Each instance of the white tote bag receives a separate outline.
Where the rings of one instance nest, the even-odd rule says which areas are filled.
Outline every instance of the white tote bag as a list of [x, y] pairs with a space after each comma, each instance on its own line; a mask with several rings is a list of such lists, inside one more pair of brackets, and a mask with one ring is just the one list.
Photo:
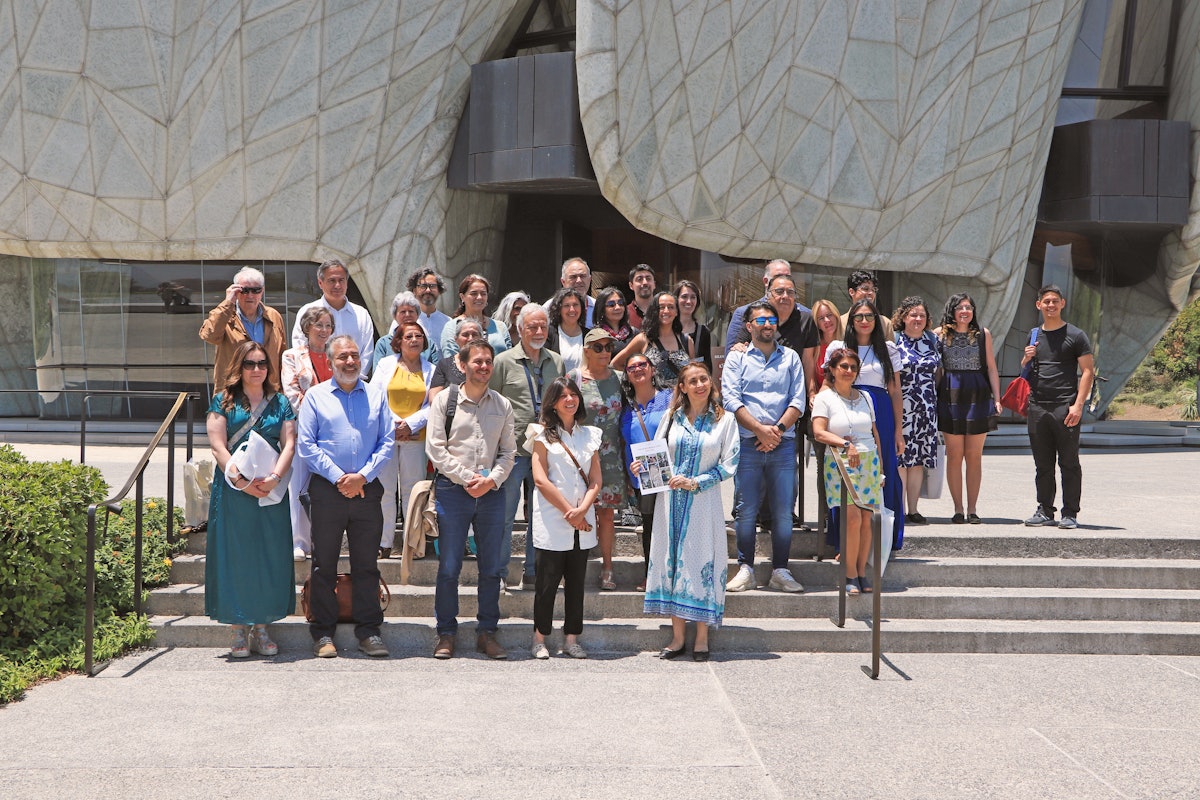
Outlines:
[[[231, 467], [236, 467], [239, 474], [248, 478], [264, 478], [271, 473], [279, 454], [271, 444], [256, 431], [252, 430], [246, 440], [236, 449], [227, 463], [225, 474], [226, 482], [231, 488], [235, 488], [230, 477]], [[270, 506], [280, 502], [287, 491], [292, 469], [288, 469], [274, 489], [265, 497], [259, 499], [259, 506]]]

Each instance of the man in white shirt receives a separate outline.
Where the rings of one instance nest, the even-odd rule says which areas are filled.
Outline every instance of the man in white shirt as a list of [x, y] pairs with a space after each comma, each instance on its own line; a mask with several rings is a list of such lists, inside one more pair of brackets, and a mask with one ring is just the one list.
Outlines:
[[[582, 258], [573, 257], [566, 260], [562, 265], [560, 277], [560, 283], [563, 288], [572, 288], [581, 293], [586, 299], [586, 306], [583, 325], [588, 328], [594, 327], [594, 318], [595, 300], [591, 295], [591, 273], [589, 265]], [[553, 296], [541, 305], [546, 308], [550, 307]]]
[[323, 261], [317, 271], [317, 280], [322, 292], [322, 297], [301, 307], [298, 311], [291, 335], [294, 347], [306, 346], [307, 338], [300, 328], [300, 320], [306, 311], [314, 307], [322, 307], [328, 310], [334, 319], [335, 333], [350, 335], [358, 346], [362, 361], [360, 370], [364, 376], [370, 376], [374, 347], [374, 326], [369, 313], [365, 308], [349, 301], [347, 295], [349, 280], [348, 268], [338, 258]]

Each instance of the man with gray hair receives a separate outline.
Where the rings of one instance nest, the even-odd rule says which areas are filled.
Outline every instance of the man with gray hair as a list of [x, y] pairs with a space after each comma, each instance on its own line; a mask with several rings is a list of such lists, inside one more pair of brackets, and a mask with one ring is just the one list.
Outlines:
[[[540, 304], [528, 303], [519, 312], [516, 322], [520, 335], [520, 346], [509, 349], [495, 357], [489, 387], [508, 399], [513, 409], [517, 450], [514, 466], [503, 487], [505, 498], [504, 531], [502, 546], [502, 591], [507, 585], [507, 570], [511, 554], [513, 525], [518, 503], [522, 496], [522, 486], [526, 478], [532, 480], [531, 453], [525, 436], [529, 424], [538, 421], [544, 387], [565, 372], [561, 355], [545, 348], [549, 327], [548, 314]], [[534, 581], [534, 557], [531, 503], [530, 496], [525, 494], [525, 516], [528, 521], [525, 543], [526, 557], [524, 563], [522, 588], [532, 589]]]
[[[586, 307], [583, 325], [588, 328], [593, 327], [595, 300], [591, 295], [591, 273], [590, 268], [586, 261], [579, 257], [572, 257], [563, 262], [560, 277], [560, 283], [563, 288], [573, 288], [586, 298]], [[541, 305], [548, 308], [552, 298]]]
[[353, 337], [361, 356], [361, 371], [364, 377], [369, 376], [374, 352], [374, 327], [370, 314], [365, 308], [349, 301], [347, 294], [349, 279], [348, 269], [341, 260], [334, 258], [322, 262], [317, 269], [317, 282], [322, 291], [322, 297], [303, 306], [298, 310], [291, 334], [293, 346], [300, 347], [306, 343], [306, 338], [299, 326], [299, 318], [311, 307], [324, 307], [330, 312], [334, 320], [336, 331]]
[[232, 283], [226, 290], [225, 299], [210, 311], [199, 332], [200, 339], [216, 347], [214, 362], [214, 393], [221, 389], [238, 347], [245, 342], [252, 340], [264, 347], [270, 362], [270, 373], [279, 381], [281, 356], [285, 347], [285, 323], [279, 312], [265, 305], [265, 279], [262, 271], [246, 266], [236, 273]]

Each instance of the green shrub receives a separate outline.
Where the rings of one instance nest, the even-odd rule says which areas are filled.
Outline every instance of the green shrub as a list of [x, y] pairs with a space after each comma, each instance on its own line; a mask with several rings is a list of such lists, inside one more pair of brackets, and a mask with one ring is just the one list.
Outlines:
[[84, 561], [88, 504], [104, 500], [106, 485], [97, 469], [64, 461], [53, 463], [29, 462], [9, 446], [0, 447], [0, 649], [26, 644], [75, 615], [83, 607], [85, 584]]
[[1150, 357], [1155, 372], [1169, 376], [1174, 380], [1178, 381], [1197, 374], [1197, 360], [1200, 356], [1200, 300], [1196, 300], [1184, 308], [1152, 351]]
[[[120, 515], [110, 515], [105, 533], [103, 514], [97, 516], [97, 604], [112, 608], [119, 613], [133, 611], [135, 536], [135, 504], [131, 501], [125, 501]], [[166, 537], [166, 502], [160, 498], [144, 499], [143, 522], [143, 589], [165, 585], [168, 581], [173, 556], [184, 549], [186, 542], [181, 539], [174, 544], [168, 544]], [[174, 530], [177, 535], [183, 524], [182, 509], [176, 507]]]

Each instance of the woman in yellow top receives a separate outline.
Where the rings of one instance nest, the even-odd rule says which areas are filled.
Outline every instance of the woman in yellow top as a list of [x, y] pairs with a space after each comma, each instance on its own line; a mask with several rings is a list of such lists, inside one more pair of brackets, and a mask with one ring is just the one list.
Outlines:
[[424, 441], [429, 389], [435, 366], [421, 356], [427, 345], [427, 335], [419, 323], [409, 322], [398, 325], [392, 337], [392, 348], [395, 354], [387, 357], [374, 367], [370, 383], [386, 392], [395, 425], [395, 454], [384, 469], [381, 479], [384, 487], [383, 504], [384, 527], [380, 545], [380, 558], [390, 557], [393, 546], [397, 514], [397, 482], [399, 486], [399, 506], [405, 509], [413, 486], [426, 476], [426, 460]]

